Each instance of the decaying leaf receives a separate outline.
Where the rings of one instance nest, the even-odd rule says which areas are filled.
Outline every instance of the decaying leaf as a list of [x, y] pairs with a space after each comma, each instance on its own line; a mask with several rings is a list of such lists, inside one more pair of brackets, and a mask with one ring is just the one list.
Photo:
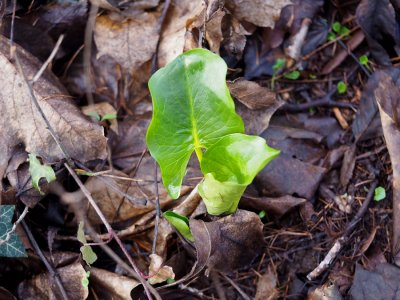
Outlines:
[[255, 82], [246, 80], [242, 78], [236, 80], [232, 82], [227, 83], [232, 96], [236, 99], [242, 103], [247, 107], [254, 110], [266, 108], [273, 106], [277, 101], [276, 94], [267, 88], [261, 86]]
[[398, 56], [396, 50], [400, 42], [398, 35], [395, 28], [397, 22], [394, 9], [390, 1], [388, 0], [362, 0], [358, 7], [356, 14], [357, 20], [365, 35], [370, 48], [371, 53], [374, 58], [379, 64], [387, 66], [391, 64], [390, 58]]
[[96, 294], [102, 299], [109, 299], [122, 300], [131, 299], [131, 291], [141, 283], [131, 278], [101, 269], [92, 267], [90, 270], [90, 284], [96, 288]]
[[[32, 279], [23, 281], [18, 287], [18, 296], [20, 299], [35, 300], [39, 299], [50, 300], [63, 299], [55, 282], [54, 276], [48, 272], [34, 276]], [[83, 286], [81, 282], [87, 276], [84, 268], [77, 262], [63, 267], [57, 268], [61, 281], [66, 289], [67, 294], [70, 299], [86, 299], [88, 296], [88, 288]]]
[[104, 55], [110, 55], [129, 75], [144, 63], [150, 60], [155, 51], [158, 39], [158, 31], [157, 27], [158, 21], [158, 13], [144, 13], [133, 19], [126, 19], [114, 14], [101, 16], [96, 19], [96, 25], [94, 31], [94, 38], [98, 51], [97, 57]]
[[396, 264], [400, 266], [400, 110], [400, 90], [398, 86], [399, 78], [395, 81], [389, 74], [381, 73], [378, 89], [375, 90], [375, 95], [378, 105], [380, 113], [382, 125], [387, 147], [389, 152], [393, 171], [393, 247], [392, 249]]
[[[126, 174], [115, 170], [110, 176], [116, 176], [121, 178], [100, 177], [98, 176], [90, 177], [85, 183], [86, 187], [92, 195], [98, 205], [108, 221], [112, 223], [127, 220], [132, 217], [141, 215], [154, 209], [154, 203], [152, 203], [152, 190], [153, 185], [148, 183], [144, 184], [136, 181], [130, 181]], [[79, 190], [72, 193], [66, 193], [63, 197], [67, 203], [81, 199], [85, 199], [83, 192]], [[88, 207], [88, 219], [94, 224], [98, 224], [102, 223], [92, 206]], [[162, 207], [172, 199], [165, 197], [160, 197]]]
[[228, 272], [249, 264], [259, 255], [264, 244], [264, 240], [262, 231], [263, 225], [258, 215], [248, 211], [238, 210], [235, 214], [227, 216], [211, 222], [206, 222], [194, 219], [190, 220], [190, 227], [195, 240], [195, 245], [197, 253], [198, 261], [205, 261], [208, 268]]
[[246, 21], [254, 24], [260, 27], [274, 27], [274, 22], [278, 19], [280, 12], [283, 7], [287, 5], [292, 4], [292, 0], [256, 0], [258, 1], [250, 0], [235, 0], [231, 1], [226, 1], [226, 6], [232, 13], [236, 18], [242, 21]]
[[[64, 155], [50, 134], [44, 121], [32, 101], [27, 84], [15, 65], [10, 60], [9, 40], [0, 36], [0, 76], [2, 80], [2, 89], [0, 89], [0, 109], [2, 116], [0, 123], [0, 141], [0, 178], [3, 178], [9, 159], [13, 154], [14, 148], [21, 143], [25, 146], [26, 151], [38, 155], [47, 163], [54, 162], [64, 158]], [[86, 161], [106, 157], [106, 139], [103, 134], [102, 127], [91, 122], [79, 111], [56, 78], [50, 72], [45, 72], [33, 86], [34, 92], [44, 113], [58, 136], [66, 151], [71, 157], [81, 161]], [[25, 50], [17, 46], [17, 54], [25, 74], [28, 78], [32, 78], [42, 65]]]
[[354, 300], [375, 299], [399, 299], [400, 295], [400, 290], [399, 281], [400, 271], [398, 267], [387, 263], [379, 264], [373, 271], [364, 270], [360, 265], [356, 265], [356, 269], [353, 284], [349, 292]]
[[151, 254], [150, 257], [149, 276], [152, 276], [148, 279], [150, 284], [155, 284], [163, 282], [169, 279], [174, 279], [175, 275], [171, 267], [169, 266], [163, 265], [163, 260], [159, 255], [155, 254]]

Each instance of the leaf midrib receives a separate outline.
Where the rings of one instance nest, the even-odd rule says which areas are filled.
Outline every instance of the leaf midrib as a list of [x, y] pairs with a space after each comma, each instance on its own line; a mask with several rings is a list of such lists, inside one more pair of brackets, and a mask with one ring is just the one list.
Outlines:
[[202, 158], [202, 154], [203, 154], [201, 149], [202, 147], [198, 133], [197, 124], [195, 117], [194, 106], [194, 100], [192, 96], [192, 91], [187, 72], [187, 66], [184, 60], [182, 59], [181, 59], [183, 63], [184, 67], [184, 75], [186, 83], [187, 90], [189, 101], [190, 114], [191, 124], [191, 131], [194, 141], [194, 149], [199, 160], [200, 162]]

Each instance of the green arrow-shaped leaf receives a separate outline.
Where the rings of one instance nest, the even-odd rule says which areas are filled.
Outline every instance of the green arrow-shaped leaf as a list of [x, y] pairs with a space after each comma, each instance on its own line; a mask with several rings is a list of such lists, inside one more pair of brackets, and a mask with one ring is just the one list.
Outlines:
[[249, 185], [260, 170], [269, 162], [279, 154], [278, 150], [268, 147], [264, 139], [257, 136], [250, 136], [238, 133], [236, 134], [227, 135], [205, 152], [201, 164], [201, 170], [205, 176], [204, 180], [199, 186], [199, 192], [205, 202], [208, 212], [213, 215], [218, 215], [224, 213], [235, 213], [240, 199], [248, 184]]
[[179, 197], [180, 189], [188, 161], [194, 150], [201, 162], [203, 150], [209, 148], [224, 136], [233, 133], [244, 133], [244, 126], [240, 116], [236, 114], [233, 101], [225, 82], [227, 68], [226, 64], [220, 57], [205, 49], [193, 49], [181, 55], [165, 67], [156, 72], [149, 81], [149, 86], [153, 102], [153, 117], [147, 132], [147, 144], [151, 154], [156, 160], [160, 166], [164, 185], [171, 197], [175, 199]]
[[181, 215], [171, 211], [167, 211], [163, 213], [163, 214], [167, 221], [173, 225], [180, 234], [188, 240], [192, 242], [194, 241], [194, 238], [190, 230], [189, 223], [189, 221], [187, 217]]
[[0, 257], [26, 257], [27, 255], [24, 247], [21, 241], [15, 232], [10, 233], [13, 227], [12, 223], [12, 219], [15, 207], [14, 205], [0, 205]]

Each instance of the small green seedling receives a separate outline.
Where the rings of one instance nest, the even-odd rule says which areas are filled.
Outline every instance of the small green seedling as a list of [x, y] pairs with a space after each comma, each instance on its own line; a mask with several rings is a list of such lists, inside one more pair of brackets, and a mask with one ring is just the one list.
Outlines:
[[118, 117], [117, 116], [116, 114], [108, 113], [110, 114], [106, 114], [102, 116], [100, 121], [110, 120], [114, 120]]
[[260, 211], [258, 215], [259, 215], [260, 219], [264, 218], [266, 216], [266, 212], [263, 210], [261, 211]]
[[374, 194], [374, 201], [377, 201], [378, 202], [386, 198], [386, 192], [384, 188], [380, 186], [376, 188], [375, 187]]
[[31, 176], [32, 180], [32, 186], [42, 194], [44, 193], [40, 190], [39, 182], [41, 178], [45, 178], [47, 181], [49, 183], [57, 179], [53, 169], [50, 166], [42, 164], [34, 154], [29, 154], [29, 172]]
[[365, 65], [363, 66], [367, 66], [369, 61], [369, 59], [367, 55], [363, 55], [359, 57], [359, 60], [360, 64]]
[[92, 264], [97, 260], [97, 256], [95, 252], [93, 250], [90, 245], [87, 244], [87, 241], [85, 237], [84, 230], [84, 223], [80, 222], [78, 227], [77, 236], [78, 241], [79, 241], [84, 245], [80, 247], [80, 249], [83, 259], [86, 263], [86, 264], [90, 266]]
[[300, 76], [301, 75], [299, 71], [298, 70], [294, 70], [294, 71], [284, 74], [284, 77], [291, 80], [297, 80]]
[[334, 22], [332, 25], [332, 31], [328, 33], [327, 39], [330, 41], [332, 41], [336, 39], [338, 35], [342, 37], [348, 37], [350, 33], [350, 29], [345, 26], [343, 26], [338, 22]]
[[273, 74], [271, 80], [271, 87], [273, 91], [275, 87], [275, 82], [277, 74], [285, 67], [286, 60], [282, 58], [278, 58], [275, 62], [272, 67], [273, 71]]
[[[212, 215], [230, 214], [236, 211], [239, 201], [247, 186], [251, 183], [258, 172], [269, 162], [279, 154], [278, 150], [268, 147], [263, 138], [244, 134], [244, 125], [242, 119], [235, 111], [235, 106], [226, 84], [227, 65], [218, 55], [204, 49], [193, 49], [179, 56], [173, 61], [155, 73], [148, 82], [153, 102], [153, 116], [146, 135], [146, 140], [150, 153], [159, 164], [161, 171], [163, 183], [171, 198], [175, 199], [179, 197], [182, 183], [190, 157], [195, 152], [204, 178], [197, 188], [206, 206], [208, 213]], [[186, 226], [186, 221], [179, 223]]]
[[344, 94], [347, 90], [347, 84], [345, 82], [341, 81], [339, 82], [338, 82], [337, 86], [337, 90], [339, 94]]
[[88, 271], [87, 270], [86, 275], [82, 280], [81, 283], [83, 287], [87, 288], [89, 285], [89, 283], [90, 271]]

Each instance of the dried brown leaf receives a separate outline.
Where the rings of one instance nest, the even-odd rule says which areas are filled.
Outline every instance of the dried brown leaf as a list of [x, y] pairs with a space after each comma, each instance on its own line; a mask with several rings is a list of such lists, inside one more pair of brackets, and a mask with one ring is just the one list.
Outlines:
[[207, 268], [228, 272], [238, 268], [243, 267], [251, 263], [260, 253], [264, 244], [263, 233], [262, 234], [263, 224], [258, 215], [252, 212], [242, 210], [238, 210], [235, 214], [227, 216], [211, 222], [206, 222], [194, 219], [190, 220], [190, 228], [195, 240], [195, 244], [198, 260], [201, 255], [201, 261], [206, 261]]
[[89, 280], [91, 287], [93, 283], [97, 295], [103, 299], [111, 299], [120, 300], [131, 299], [131, 291], [141, 283], [131, 278], [101, 269], [91, 267]]
[[255, 299], [256, 300], [272, 300], [277, 299], [277, 298], [279, 294], [278, 290], [276, 289], [277, 283], [277, 277], [275, 273], [273, 272], [271, 268], [268, 268], [264, 275], [258, 279], [256, 294]]
[[287, 5], [292, 4], [292, 0], [234, 0], [228, 1], [226, 3], [227, 8], [231, 11], [234, 16], [241, 21], [246, 21], [254, 24], [260, 27], [274, 27], [275, 20], [279, 19], [279, 15], [282, 8]]
[[204, 9], [204, 1], [200, 0], [172, 0], [168, 14], [165, 20], [162, 31], [158, 56], [159, 62], [159, 66], [162, 67], [182, 53], [185, 45], [185, 36], [187, 23], [194, 19], [197, 16], [201, 14]]
[[[2, 178], [7, 167], [8, 161], [17, 145], [24, 144], [26, 152], [35, 153], [48, 163], [59, 161], [64, 155], [52, 137], [42, 117], [32, 101], [27, 84], [15, 65], [11, 61], [10, 57], [9, 40], [0, 36], [0, 75], [2, 86], [0, 93], [0, 109], [2, 116], [0, 123], [0, 170], [0, 178]], [[46, 71], [33, 86], [34, 92], [43, 111], [64, 147], [66, 151], [71, 157], [81, 161], [86, 161], [106, 157], [106, 139], [103, 134], [103, 128], [89, 121], [74, 104], [54, 75]], [[26, 51], [17, 46], [17, 53], [24, 72], [28, 78], [32, 78], [42, 65]]]
[[[63, 298], [59, 292], [53, 275], [48, 272], [34, 276], [32, 279], [23, 281], [18, 287], [18, 295], [20, 299], [33, 300], [41, 299], [42, 300], [55, 300]], [[64, 287], [65, 287], [69, 299], [86, 299], [88, 296], [88, 288], [83, 286], [81, 282], [86, 276], [86, 272], [80, 263], [77, 262], [57, 269]]]
[[96, 20], [96, 24], [94, 30], [94, 40], [98, 50], [97, 58], [105, 55], [109, 55], [129, 74], [146, 62], [150, 60], [155, 52], [158, 39], [158, 23], [159, 13], [144, 13], [134, 19], [123, 19], [116, 14], [100, 16]]

